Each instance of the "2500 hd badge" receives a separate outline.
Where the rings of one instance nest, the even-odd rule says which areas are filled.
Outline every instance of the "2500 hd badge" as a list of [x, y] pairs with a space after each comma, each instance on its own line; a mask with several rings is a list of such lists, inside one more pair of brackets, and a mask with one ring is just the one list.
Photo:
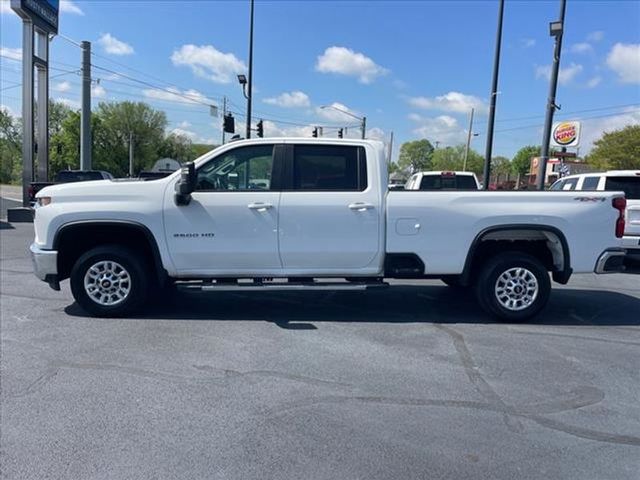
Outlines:
[[213, 233], [174, 233], [173, 236], [175, 238], [211, 238], [215, 236], [215, 234]]

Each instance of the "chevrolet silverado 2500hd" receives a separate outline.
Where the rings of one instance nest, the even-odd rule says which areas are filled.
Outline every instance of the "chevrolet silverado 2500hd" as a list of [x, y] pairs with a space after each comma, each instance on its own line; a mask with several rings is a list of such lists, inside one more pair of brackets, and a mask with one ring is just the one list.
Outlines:
[[481, 307], [502, 320], [519, 321], [535, 315], [546, 305], [550, 292], [549, 271], [556, 282], [566, 283], [573, 272], [614, 272], [622, 269], [625, 198], [622, 192], [388, 191], [384, 145], [371, 140], [290, 139], [250, 139], [223, 145], [166, 178], [143, 182], [104, 181], [51, 186], [38, 192], [35, 219], [35, 239], [31, 249], [36, 275], [57, 290], [61, 281], [68, 278], [74, 298], [86, 311], [97, 316], [120, 316], [142, 307], [148, 295], [158, 295], [164, 285], [188, 279], [202, 290], [257, 289], [361, 289], [385, 285], [384, 278], [439, 278], [451, 285], [474, 287]]

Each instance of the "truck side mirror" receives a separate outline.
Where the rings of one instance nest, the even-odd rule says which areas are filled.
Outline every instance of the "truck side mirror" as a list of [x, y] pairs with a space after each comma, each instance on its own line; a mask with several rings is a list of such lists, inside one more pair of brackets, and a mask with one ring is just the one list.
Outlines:
[[189, 162], [181, 168], [181, 173], [180, 180], [176, 183], [175, 188], [176, 193], [175, 196], [175, 201], [176, 205], [180, 206], [189, 204], [191, 199], [191, 194], [195, 189], [197, 177], [196, 176], [195, 166], [193, 162]]

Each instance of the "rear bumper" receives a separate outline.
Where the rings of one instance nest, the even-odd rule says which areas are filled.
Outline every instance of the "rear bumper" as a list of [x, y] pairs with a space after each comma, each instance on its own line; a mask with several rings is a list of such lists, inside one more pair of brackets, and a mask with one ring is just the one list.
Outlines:
[[626, 249], [610, 249], [603, 252], [598, 259], [594, 271], [596, 274], [615, 273], [620, 273], [625, 271], [624, 263], [626, 255]]
[[59, 289], [59, 285], [57, 267], [57, 258], [58, 252], [54, 250], [42, 250], [37, 244], [33, 243], [30, 247], [31, 256], [34, 270], [36, 277], [48, 283], [53, 288], [57, 290]]

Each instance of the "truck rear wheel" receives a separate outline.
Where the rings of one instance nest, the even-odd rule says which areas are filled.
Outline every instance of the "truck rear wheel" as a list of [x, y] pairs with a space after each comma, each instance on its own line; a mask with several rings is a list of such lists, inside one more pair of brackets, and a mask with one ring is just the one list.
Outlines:
[[488, 313], [502, 321], [513, 322], [519, 322], [527, 320], [538, 314], [547, 303], [551, 288], [549, 275], [543, 264], [536, 258], [525, 253], [515, 252], [506, 252], [489, 259], [481, 268], [475, 287], [477, 299], [483, 309]]
[[93, 316], [104, 317], [119, 317], [133, 312], [142, 306], [147, 297], [149, 280], [145, 274], [145, 265], [135, 253], [129, 249], [115, 245], [106, 245], [91, 249], [82, 255], [73, 266], [70, 277], [71, 290], [76, 301], [82, 308]]

